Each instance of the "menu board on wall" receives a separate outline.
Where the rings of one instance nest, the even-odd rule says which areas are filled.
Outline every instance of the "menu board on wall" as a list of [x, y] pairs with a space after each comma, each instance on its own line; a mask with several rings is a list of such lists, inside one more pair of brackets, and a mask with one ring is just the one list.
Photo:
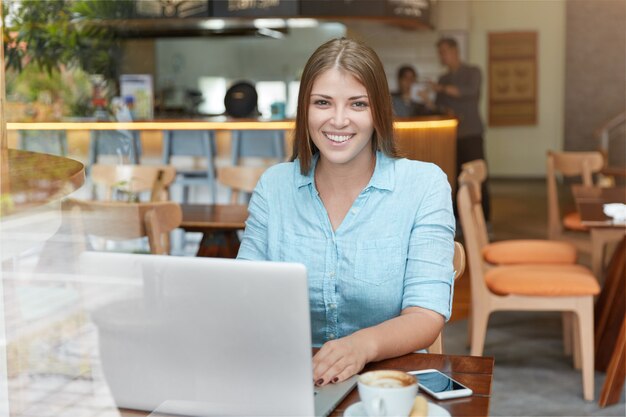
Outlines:
[[211, 1], [212, 15], [214, 17], [294, 17], [298, 16], [299, 2], [296, 0], [215, 0]]
[[537, 123], [537, 82], [537, 32], [506, 32], [504, 33], [489, 33], [489, 125], [495, 126], [516, 125], [532, 125]]

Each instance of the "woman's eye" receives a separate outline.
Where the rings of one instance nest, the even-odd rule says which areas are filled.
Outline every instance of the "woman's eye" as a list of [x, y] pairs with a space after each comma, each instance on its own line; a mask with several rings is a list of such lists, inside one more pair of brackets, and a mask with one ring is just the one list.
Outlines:
[[325, 106], [331, 104], [326, 100], [318, 99], [320, 100], [315, 100], [313, 104], [318, 105]]
[[356, 101], [358, 102], [354, 102], [353, 105], [354, 107], [363, 108], [364, 108], [368, 107], [368, 103], [363, 101]]

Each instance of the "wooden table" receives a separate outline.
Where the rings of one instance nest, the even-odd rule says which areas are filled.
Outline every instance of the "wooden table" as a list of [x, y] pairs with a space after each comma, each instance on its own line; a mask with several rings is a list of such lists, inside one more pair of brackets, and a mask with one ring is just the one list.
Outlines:
[[247, 205], [222, 205], [182, 204], [181, 206], [183, 219], [180, 227], [186, 231], [193, 232], [202, 232], [203, 236], [198, 249], [196, 256], [213, 257], [236, 258], [240, 243], [236, 232], [245, 228], [245, 222], [248, 216]]
[[[407, 371], [426, 369], [437, 369], [447, 374], [472, 389], [474, 394], [470, 397], [453, 400], [439, 401], [427, 396], [428, 401], [436, 403], [449, 411], [452, 416], [488, 416], [494, 363], [494, 359], [489, 357], [460, 356], [452, 355], [422, 354], [410, 354], [404, 356], [375, 363], [368, 364], [363, 372], [378, 369], [395, 369]], [[356, 388], [338, 405], [330, 417], [342, 416], [348, 406], [360, 400]], [[120, 410], [121, 417], [143, 417], [149, 414], [143, 411], [127, 410]]]
[[626, 223], [617, 223], [603, 213], [603, 204], [612, 203], [626, 203], [626, 187], [617, 187], [605, 188], [574, 185], [572, 190], [576, 203], [579, 214], [580, 213], [582, 224], [590, 228], [592, 250], [591, 255], [591, 269], [595, 276], [601, 281], [603, 281], [603, 263], [605, 242], [618, 241], [626, 234]]
[[0, 260], [4, 261], [44, 242], [56, 233], [62, 222], [61, 200], [68, 195], [82, 186], [85, 179], [84, 167], [82, 163], [66, 158], [50, 155], [4, 148], [0, 153], [0, 248]]
[[597, 277], [601, 277], [603, 254], [605, 243], [614, 240], [621, 240], [609, 263], [604, 284], [595, 306], [595, 333], [596, 369], [606, 372], [606, 378], [600, 394], [599, 405], [604, 406], [617, 403], [620, 399], [626, 373], [626, 301], [624, 297], [626, 290], [626, 224], [615, 222], [603, 213], [603, 205], [607, 203], [626, 203], [626, 187], [601, 188], [576, 185], [572, 189], [583, 224], [591, 229], [592, 251], [592, 268]]

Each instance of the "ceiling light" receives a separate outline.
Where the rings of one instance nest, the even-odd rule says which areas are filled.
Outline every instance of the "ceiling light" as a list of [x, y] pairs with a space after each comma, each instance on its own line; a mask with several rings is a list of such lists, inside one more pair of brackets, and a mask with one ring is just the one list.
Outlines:
[[221, 30], [225, 28], [226, 24], [224, 20], [220, 19], [210, 19], [212, 20], [207, 20], [200, 23], [200, 27], [204, 29], [213, 30]]
[[256, 19], [253, 21], [254, 27], [255, 27], [259, 29], [264, 28], [285, 28], [286, 26], [285, 20], [281, 19]]
[[287, 19], [287, 26], [290, 28], [307, 28], [316, 27], [320, 24], [319, 23], [316, 19], [308, 18], [294, 18], [290, 19]]

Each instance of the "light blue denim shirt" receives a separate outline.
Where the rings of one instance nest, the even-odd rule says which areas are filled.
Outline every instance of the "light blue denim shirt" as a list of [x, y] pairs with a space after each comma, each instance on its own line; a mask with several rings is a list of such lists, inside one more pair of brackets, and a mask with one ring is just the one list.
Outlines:
[[453, 292], [453, 262], [455, 223], [451, 201], [451, 190], [445, 174], [434, 164], [404, 159], [392, 159], [377, 151], [375, 170], [369, 183], [358, 196], [338, 229], [334, 231], [314, 183], [314, 171], [318, 157], [314, 156], [310, 174], [301, 176], [299, 161], [275, 165], [266, 171], [257, 185], [249, 204], [249, 215], [238, 255], [238, 259], [296, 262], [304, 264], [308, 273], [313, 345], [318, 346], [329, 340], [346, 336], [360, 329], [376, 325], [397, 316], [407, 307], [417, 306], [432, 310], [449, 319]]

